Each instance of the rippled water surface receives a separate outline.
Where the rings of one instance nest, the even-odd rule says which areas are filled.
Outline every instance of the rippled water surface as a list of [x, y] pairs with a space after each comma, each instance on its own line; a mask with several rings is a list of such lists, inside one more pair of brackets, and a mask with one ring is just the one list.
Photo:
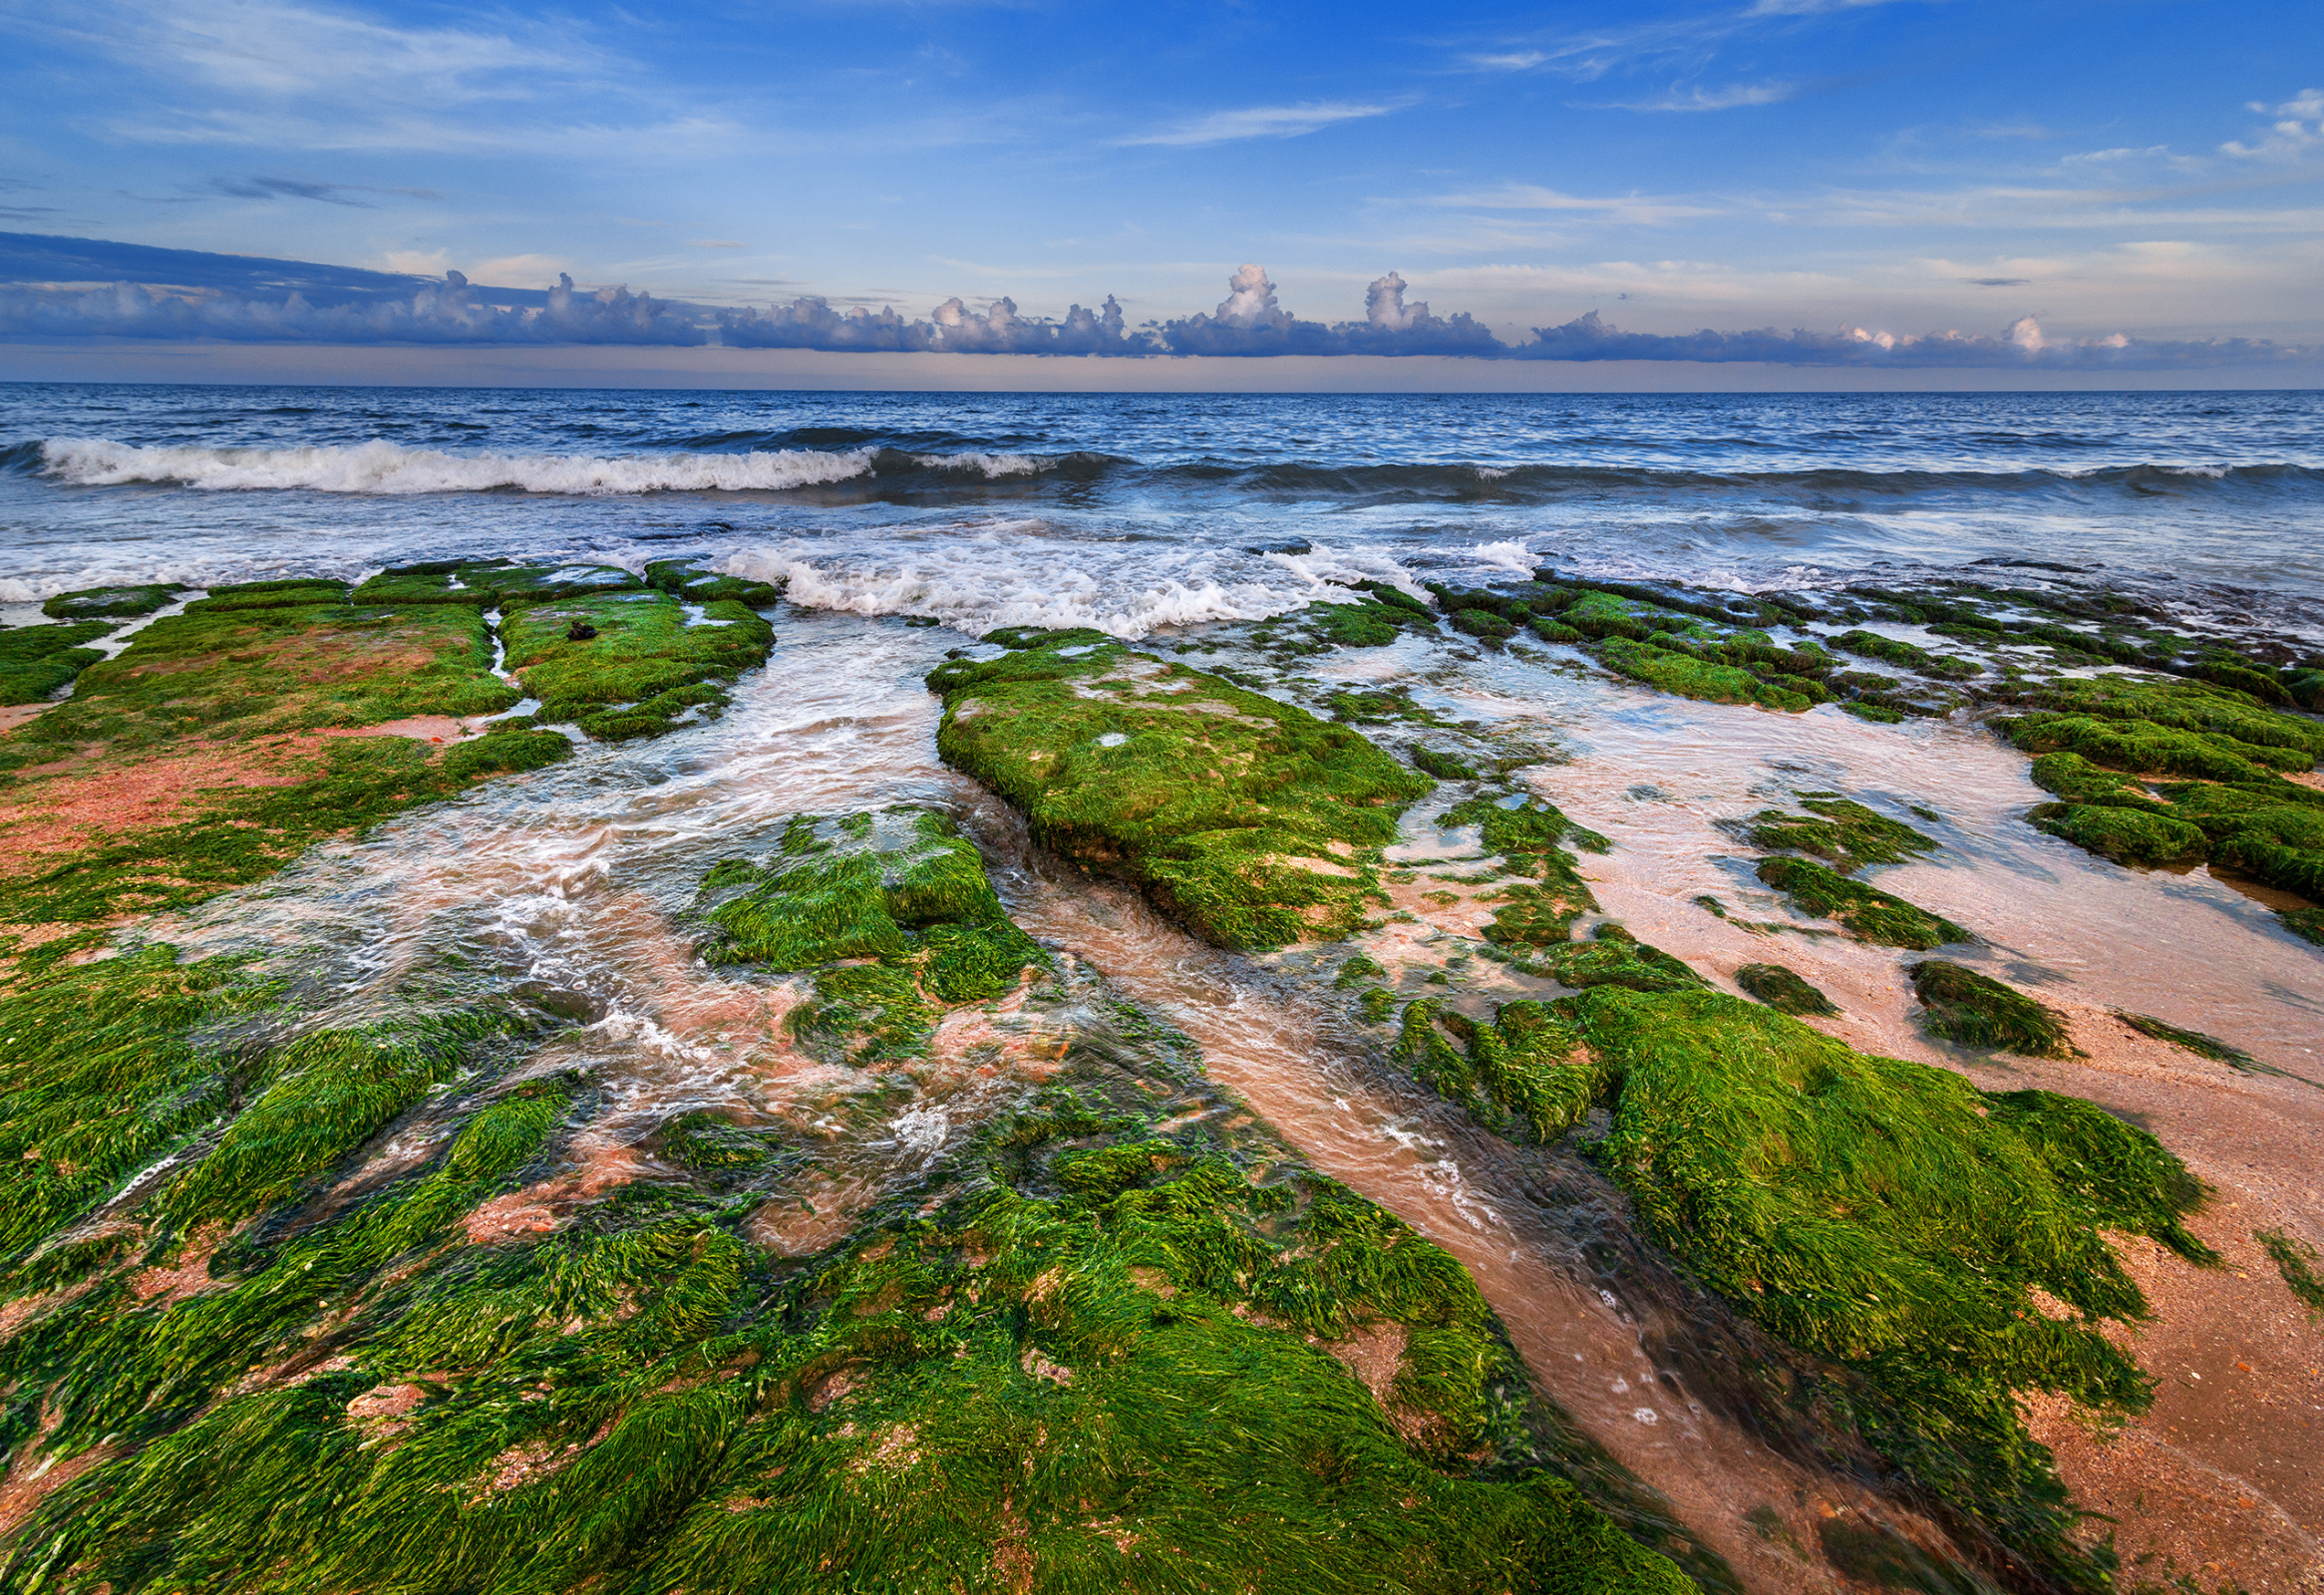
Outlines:
[[1132, 636], [1160, 625], [1278, 612], [1334, 577], [1381, 575], [1400, 564], [1518, 571], [1546, 558], [1597, 574], [1640, 573], [1740, 585], [1826, 581], [1871, 569], [2035, 558], [2169, 584], [2219, 583], [2311, 597], [2324, 587], [2324, 398], [2314, 394], [1747, 396], [974, 396], [11, 386], [0, 386], [0, 603], [131, 575], [196, 582], [316, 567], [347, 575], [401, 559], [475, 553], [585, 554], [625, 561], [703, 551], [756, 575], [790, 574], [796, 599], [859, 612], [929, 614], [977, 631], [1005, 622], [1093, 623]]

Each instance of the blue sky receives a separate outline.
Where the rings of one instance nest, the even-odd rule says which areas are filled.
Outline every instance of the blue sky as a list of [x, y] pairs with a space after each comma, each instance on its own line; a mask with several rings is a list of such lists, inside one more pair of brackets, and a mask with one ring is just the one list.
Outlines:
[[[1227, 277], [1246, 261], [1266, 269], [1279, 315], [1367, 324], [1367, 288], [1393, 269], [1407, 300], [1442, 319], [1465, 311], [1507, 348], [1591, 313], [1628, 335], [1806, 328], [1822, 339], [1900, 340], [1922, 365], [2106, 357], [2098, 339], [2131, 339], [2162, 365], [2213, 339], [2324, 346], [2324, 28], [2311, 4], [2032, 0], [1751, 0], [1649, 7], [851, 4], [530, 9], [88, 0], [69, 8], [0, 0], [0, 229], [431, 275], [531, 290], [622, 286], [693, 307], [770, 307], [805, 295], [921, 320], [954, 296], [973, 323], [1004, 295], [1026, 319], [1117, 300], [1127, 330], [1209, 314], [1212, 349], [1268, 313], [1261, 291], [1228, 301]], [[200, 336], [241, 339], [255, 322], [212, 318]], [[1644, 342], [1618, 352], [1673, 359], [1689, 350]], [[1961, 356], [1913, 339], [1957, 329]], [[62, 266], [15, 281], [86, 284]], [[345, 318], [315, 335], [362, 341]]]

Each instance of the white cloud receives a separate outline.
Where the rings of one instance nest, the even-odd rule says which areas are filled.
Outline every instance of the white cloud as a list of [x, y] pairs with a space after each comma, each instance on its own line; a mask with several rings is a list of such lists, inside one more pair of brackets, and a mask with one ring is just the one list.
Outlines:
[[1796, 83], [1769, 83], [1757, 85], [1734, 85], [1719, 89], [1696, 87], [1682, 91], [1675, 87], [1664, 95], [1646, 101], [1619, 103], [1608, 108], [1650, 112], [1711, 112], [1776, 104], [1794, 99], [1804, 87]]
[[1213, 113], [1162, 130], [1114, 142], [1123, 146], [1196, 147], [1250, 139], [1300, 137], [1340, 123], [1387, 115], [1404, 108], [1400, 105], [1341, 102], [1316, 102], [1284, 107], [1263, 107]]
[[1494, 54], [1472, 54], [1463, 58], [1466, 64], [1480, 71], [1526, 71], [1539, 67], [1550, 59], [1544, 52], [1537, 50], [1525, 50]]
[[1596, 197], [1573, 195], [1533, 184], [1511, 183], [1495, 190], [1450, 194], [1427, 199], [1428, 204], [1481, 210], [1573, 212], [1619, 222], [1652, 224], [1675, 219], [1724, 213], [1720, 208], [1695, 201], [1634, 195]]
[[530, 287], [569, 269], [564, 257], [535, 253], [525, 253], [482, 261], [474, 268], [474, 280], [483, 284], [498, 286]]
[[381, 257], [381, 269], [392, 272], [426, 276], [442, 276], [449, 267], [450, 250], [440, 248], [425, 252], [410, 249], [386, 251]]
[[2301, 157], [2324, 150], [2324, 90], [2308, 89], [2271, 110], [2257, 102], [2248, 109], [2277, 118], [2254, 145], [2232, 140], [2219, 147], [2224, 154], [2240, 158], [2284, 159]]

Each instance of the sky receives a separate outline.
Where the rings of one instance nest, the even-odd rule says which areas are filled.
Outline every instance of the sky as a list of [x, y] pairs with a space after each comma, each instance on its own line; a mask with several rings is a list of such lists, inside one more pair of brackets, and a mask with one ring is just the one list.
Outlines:
[[1851, 387], [2184, 380], [2306, 387], [2324, 380], [2324, 40], [2312, 0], [1787, 0], [1530, 6], [832, 3], [492, 9], [278, 0], [91, 0], [0, 4], [0, 376], [115, 371], [167, 352], [249, 371], [313, 365], [317, 347], [369, 349], [374, 370], [485, 371], [525, 350], [537, 370], [638, 365], [707, 372], [1078, 368], [1069, 385], [1184, 384], [1171, 366], [1233, 374], [1267, 362], [1384, 373], [1401, 360], [1494, 383], [1698, 385], [1706, 371], [1824, 373]]

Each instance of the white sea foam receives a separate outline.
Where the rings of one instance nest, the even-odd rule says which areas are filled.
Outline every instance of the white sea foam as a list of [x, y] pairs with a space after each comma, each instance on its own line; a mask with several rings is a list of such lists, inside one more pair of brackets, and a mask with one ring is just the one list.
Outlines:
[[1131, 641], [1162, 628], [1215, 621], [1263, 619], [1321, 599], [1348, 599], [1344, 584], [1370, 576], [1401, 581], [1405, 573], [1386, 557], [1338, 555], [1322, 548], [1301, 556], [1220, 557], [1217, 550], [1191, 549], [1143, 556], [1082, 545], [1039, 544], [989, 533], [875, 562], [803, 544], [740, 552], [723, 562], [728, 573], [765, 580], [788, 580], [789, 601], [809, 607], [866, 615], [903, 614], [935, 618], [971, 636], [1003, 626], [1090, 627]]
[[922, 468], [976, 474], [991, 478], [1039, 474], [1048, 463], [1036, 457], [1013, 453], [966, 452], [954, 455], [920, 455], [912, 457]]
[[140, 446], [101, 439], [52, 439], [42, 444], [44, 471], [55, 479], [79, 485], [169, 483], [208, 489], [303, 488], [330, 492], [391, 494], [517, 489], [533, 492], [605, 495], [697, 490], [777, 490], [848, 479], [871, 471], [873, 452], [777, 451], [731, 455], [687, 454], [624, 457], [495, 454], [462, 455], [377, 441], [358, 445], [272, 449]]

